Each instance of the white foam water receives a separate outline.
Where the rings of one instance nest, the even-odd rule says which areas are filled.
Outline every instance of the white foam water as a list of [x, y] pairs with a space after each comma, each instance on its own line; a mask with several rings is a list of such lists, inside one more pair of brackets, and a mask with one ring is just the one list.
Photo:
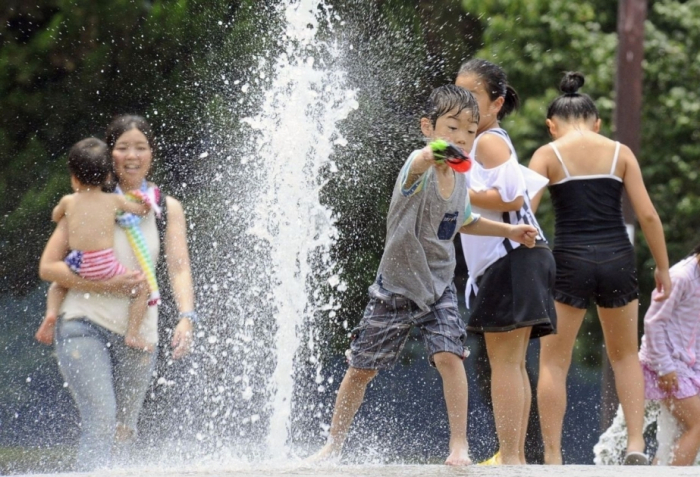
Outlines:
[[[335, 311], [339, 306], [332, 296], [333, 288], [344, 287], [330, 253], [337, 235], [332, 211], [321, 203], [320, 194], [329, 175], [338, 171], [331, 158], [335, 148], [346, 144], [337, 127], [358, 105], [354, 91], [346, 86], [345, 72], [336, 66], [342, 48], [317, 38], [318, 31], [330, 32], [333, 28], [328, 16], [332, 9], [319, 0], [287, 0], [280, 5], [285, 31], [274, 33], [279, 50], [276, 58], [260, 57], [257, 70], [249, 73], [249, 81], [239, 88], [242, 96], [257, 94], [255, 114], [237, 120], [247, 141], [227, 140], [225, 130], [214, 141], [226, 162], [212, 167], [213, 186], [203, 200], [213, 211], [208, 231], [198, 233], [196, 249], [213, 257], [203, 301], [210, 314], [219, 317], [203, 338], [202, 352], [210, 358], [204, 392], [213, 396], [206, 405], [205, 430], [196, 437], [204, 443], [217, 439], [216, 447], [233, 449], [243, 442], [254, 448], [252, 454], [267, 459], [288, 457], [293, 404], [299, 361], [315, 366], [315, 382], [302, 384], [317, 392], [324, 382], [314, 321]], [[234, 429], [233, 436], [224, 442], [221, 436]], [[251, 90], [250, 85], [266, 85], [260, 91]], [[233, 456], [246, 452], [230, 451]]]
[[[647, 400], [645, 406], [644, 430], [646, 434], [655, 427], [656, 452], [655, 456], [657, 465], [668, 465], [672, 457], [674, 443], [681, 434], [681, 428], [676, 420], [667, 408], [658, 401]], [[594, 447], [594, 464], [599, 465], [615, 465], [619, 464], [626, 451], [627, 441], [627, 430], [621, 406], [619, 406], [612, 424], [600, 437], [598, 442]], [[695, 465], [700, 465], [700, 453], [696, 458]]]

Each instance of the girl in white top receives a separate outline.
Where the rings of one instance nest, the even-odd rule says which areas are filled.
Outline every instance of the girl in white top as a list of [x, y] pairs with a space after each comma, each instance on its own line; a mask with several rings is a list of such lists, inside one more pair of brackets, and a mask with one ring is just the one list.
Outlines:
[[518, 94], [508, 85], [504, 71], [499, 66], [484, 60], [474, 59], [462, 65], [455, 83], [473, 93], [479, 103], [480, 119], [472, 155], [475, 159], [470, 175], [469, 193], [473, 206], [482, 216], [498, 222], [530, 224], [538, 229], [537, 246], [531, 249], [522, 248], [516, 243], [498, 238], [462, 236], [463, 249], [469, 272], [469, 279], [466, 294], [470, 313], [467, 329], [472, 332], [483, 333], [491, 370], [491, 391], [495, 421], [500, 451], [485, 463], [492, 464], [526, 464], [524, 448], [531, 403], [531, 386], [525, 367], [525, 357], [530, 339], [554, 332], [555, 314], [552, 292], [555, 272], [554, 260], [530, 207], [528, 185], [538, 190], [546, 185], [546, 179], [520, 166], [515, 150], [505, 130], [500, 128], [499, 121], [518, 106]]

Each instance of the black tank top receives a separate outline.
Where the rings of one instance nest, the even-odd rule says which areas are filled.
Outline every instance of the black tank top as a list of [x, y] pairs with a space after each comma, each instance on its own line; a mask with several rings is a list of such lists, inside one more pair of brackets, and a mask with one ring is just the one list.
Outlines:
[[554, 248], [576, 245], [596, 245], [629, 241], [623, 217], [621, 199], [624, 186], [621, 179], [614, 174], [621, 145], [617, 142], [612, 166], [609, 174], [577, 176], [570, 175], [554, 142], [550, 144], [562, 166], [566, 176], [563, 180], [548, 187], [555, 213], [555, 229]]

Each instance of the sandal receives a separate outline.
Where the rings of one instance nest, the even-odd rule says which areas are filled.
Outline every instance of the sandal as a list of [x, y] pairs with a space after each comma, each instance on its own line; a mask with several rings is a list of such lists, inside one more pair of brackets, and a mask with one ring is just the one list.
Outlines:
[[649, 465], [649, 460], [648, 456], [641, 452], [630, 452], [625, 455], [623, 462], [623, 465]]

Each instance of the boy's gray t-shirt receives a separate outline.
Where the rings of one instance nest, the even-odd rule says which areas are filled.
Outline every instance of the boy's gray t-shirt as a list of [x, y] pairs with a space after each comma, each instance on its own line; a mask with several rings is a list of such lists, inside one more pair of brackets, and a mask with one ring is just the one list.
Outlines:
[[461, 226], [474, 222], [479, 217], [471, 213], [465, 174], [454, 172], [455, 180], [454, 189], [449, 199], [445, 199], [440, 195], [435, 168], [431, 167], [413, 184], [405, 184], [412, 161], [420, 151], [414, 151], [404, 165], [395, 185], [387, 218], [387, 232], [384, 252], [378, 270], [379, 285], [391, 292], [402, 295], [411, 300], [421, 309], [426, 310], [439, 299], [452, 281], [456, 262], [453, 241]]

